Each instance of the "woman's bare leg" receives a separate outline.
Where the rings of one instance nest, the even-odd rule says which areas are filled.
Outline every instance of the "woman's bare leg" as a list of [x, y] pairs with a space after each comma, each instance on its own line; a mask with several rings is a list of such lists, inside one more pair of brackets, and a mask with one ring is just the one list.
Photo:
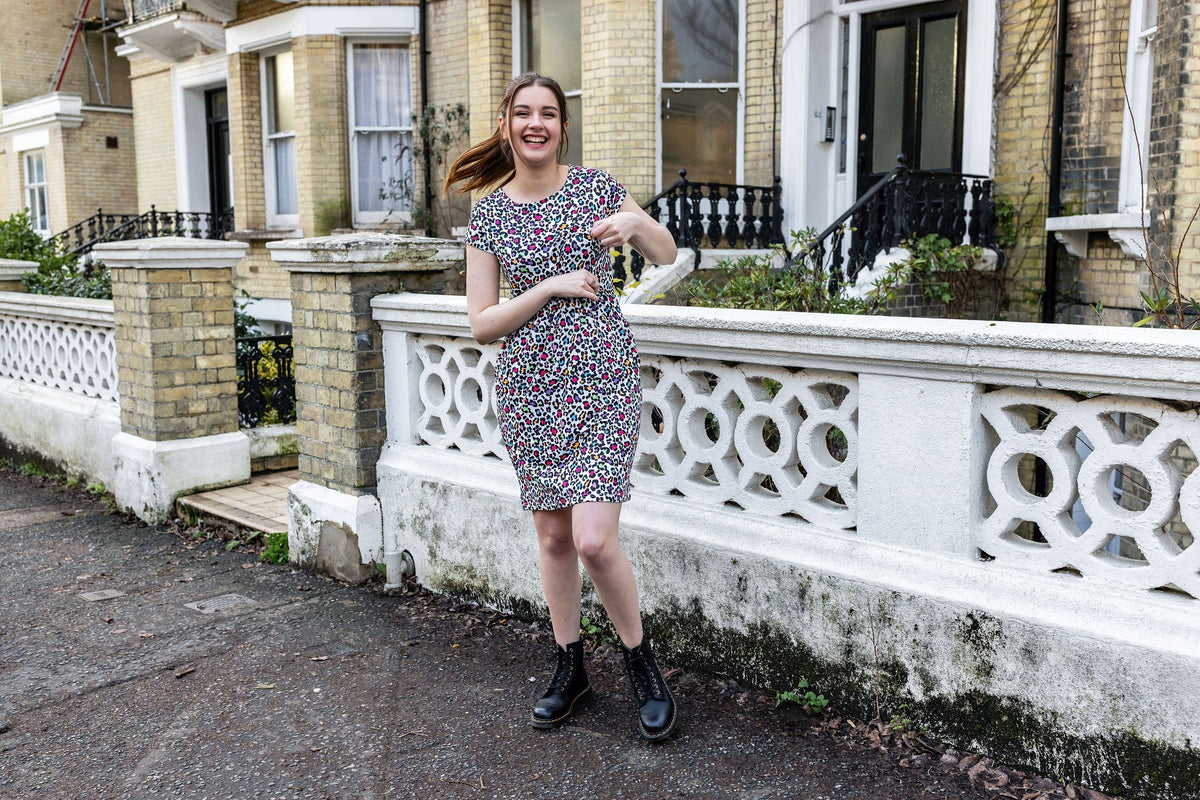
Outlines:
[[583, 563], [618, 635], [626, 647], [635, 647], [642, 642], [643, 632], [636, 579], [631, 565], [619, 541], [618, 528], [621, 503], [588, 502], [575, 505], [571, 510], [571, 529], [574, 551]]
[[534, 511], [533, 515], [539, 548], [539, 564], [544, 594], [549, 608], [555, 640], [563, 648], [579, 639], [581, 586], [578, 555], [572, 534], [572, 516], [570, 508], [545, 511]]

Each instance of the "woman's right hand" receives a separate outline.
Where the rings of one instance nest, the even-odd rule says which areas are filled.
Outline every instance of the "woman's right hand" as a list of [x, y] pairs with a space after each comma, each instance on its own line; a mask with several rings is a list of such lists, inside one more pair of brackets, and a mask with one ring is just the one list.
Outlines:
[[558, 297], [579, 297], [594, 300], [598, 299], [599, 291], [599, 278], [593, 273], [586, 269], [581, 268], [569, 273], [553, 276], [544, 280], [541, 284], [549, 296]]

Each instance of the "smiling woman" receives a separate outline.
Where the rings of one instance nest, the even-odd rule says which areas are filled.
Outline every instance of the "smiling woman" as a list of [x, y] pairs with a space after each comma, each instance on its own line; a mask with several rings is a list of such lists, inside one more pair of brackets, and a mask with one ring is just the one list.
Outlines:
[[[500, 103], [497, 128], [488, 139], [466, 151], [450, 168], [446, 188], [462, 182], [461, 192], [496, 187], [472, 208], [467, 237], [467, 304], [472, 333], [481, 343], [505, 338], [495, 369], [499, 428], [519, 479], [523, 507], [532, 512], [538, 539], [542, 583], [554, 630], [556, 667], [548, 689], [532, 708], [531, 725], [547, 730], [567, 721], [592, 691], [584, 668], [580, 628], [581, 560], [620, 638], [643, 737], [652, 741], [669, 738], [676, 726], [676, 706], [643, 633], [635, 575], [617, 537], [621, 504], [630, 498], [630, 473], [641, 416], [640, 364], [632, 335], [615, 296], [609, 250], [629, 243], [654, 263], [672, 262], [677, 254], [672, 235], [637, 206], [617, 180], [600, 170], [562, 164], [569, 123], [565, 96], [555, 80], [530, 72], [513, 80]], [[501, 276], [513, 287], [511, 300], [499, 302]]]

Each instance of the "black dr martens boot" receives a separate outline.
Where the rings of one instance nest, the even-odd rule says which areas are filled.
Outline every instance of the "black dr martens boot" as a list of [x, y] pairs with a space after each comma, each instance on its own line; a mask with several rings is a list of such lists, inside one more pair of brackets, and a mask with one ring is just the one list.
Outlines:
[[568, 720], [580, 704], [590, 696], [591, 690], [583, 664], [583, 641], [576, 641], [565, 648], [555, 645], [557, 663], [550, 685], [543, 696], [535, 703], [531, 716], [531, 726], [541, 729], [550, 729]]
[[674, 700], [658, 666], [655, 661], [648, 642], [644, 640], [637, 648], [630, 649], [622, 646], [625, 668], [631, 682], [635, 701], [638, 708], [639, 728], [644, 738], [650, 741], [664, 740], [673, 734], [676, 724], [676, 710]]

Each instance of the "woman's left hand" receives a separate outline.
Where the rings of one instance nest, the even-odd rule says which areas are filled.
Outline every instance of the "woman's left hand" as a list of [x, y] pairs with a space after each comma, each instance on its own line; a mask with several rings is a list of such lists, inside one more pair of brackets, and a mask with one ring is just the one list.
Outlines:
[[597, 222], [590, 231], [590, 236], [606, 248], [620, 247], [630, 242], [637, 235], [643, 223], [638, 214], [627, 211], [619, 211], [612, 215]]

